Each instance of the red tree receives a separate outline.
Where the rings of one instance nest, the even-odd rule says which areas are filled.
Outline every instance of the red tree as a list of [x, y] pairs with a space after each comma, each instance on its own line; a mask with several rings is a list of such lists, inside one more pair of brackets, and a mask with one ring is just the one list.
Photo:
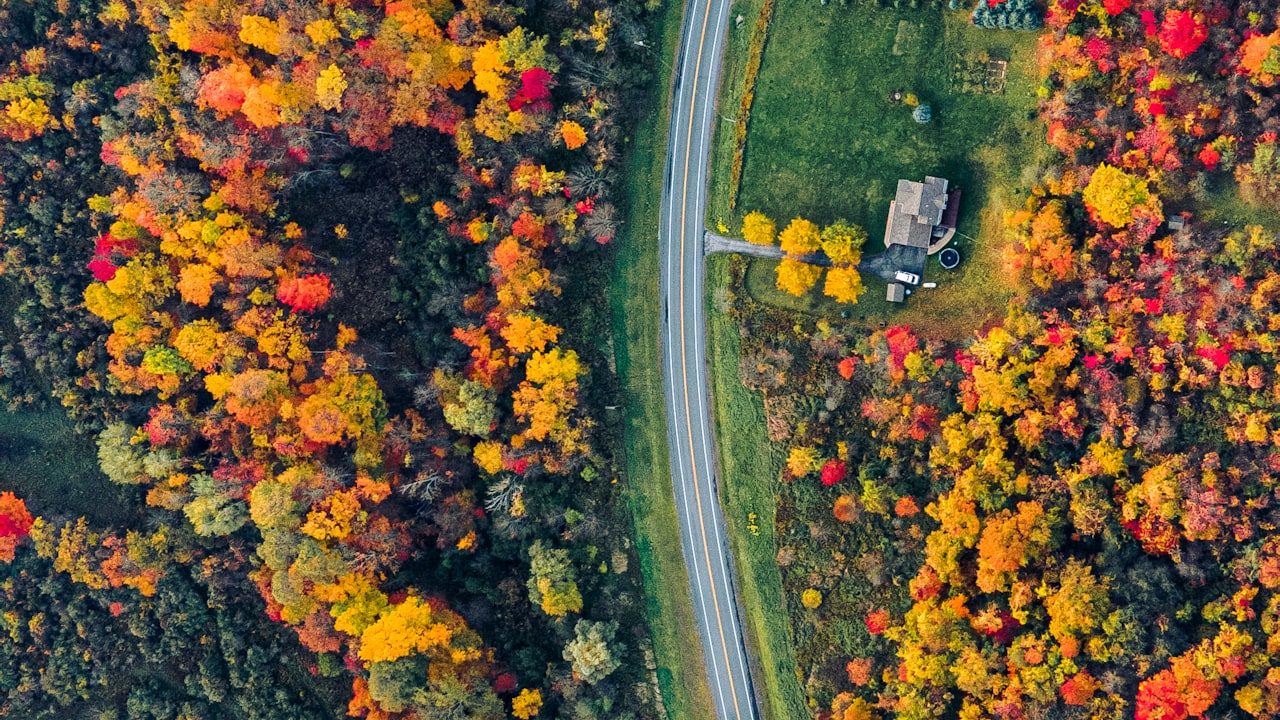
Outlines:
[[1168, 54], [1180, 59], [1188, 57], [1209, 37], [1207, 27], [1193, 15], [1192, 11], [1182, 10], [1171, 10], [1164, 17], [1158, 36], [1161, 47]]
[[33, 525], [34, 519], [27, 509], [23, 500], [17, 497], [11, 492], [2, 492], [0, 496], [0, 559], [8, 562], [13, 560], [18, 542], [24, 537], [28, 535]]
[[292, 278], [281, 283], [277, 293], [277, 298], [297, 312], [314, 312], [324, 305], [329, 299], [331, 294], [331, 284], [327, 275], [321, 274], [316, 274]]

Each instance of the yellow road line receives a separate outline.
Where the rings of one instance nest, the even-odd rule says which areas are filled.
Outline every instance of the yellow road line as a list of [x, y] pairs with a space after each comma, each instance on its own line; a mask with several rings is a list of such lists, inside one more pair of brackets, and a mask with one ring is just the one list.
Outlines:
[[[690, 411], [685, 333], [685, 283], [684, 279], [685, 233], [688, 204], [688, 181], [692, 138], [699, 80], [698, 71], [710, 17], [712, 0], [707, 1], [697, 52], [691, 94], [689, 125], [686, 141], [686, 154], [682, 185], [679, 268], [680, 284], [680, 327], [681, 367], [686, 418], [691, 418]], [[697, 472], [696, 447], [691, 420], [688, 424], [688, 434], [691, 457], [690, 467], [693, 479], [700, 529], [704, 546], [704, 554], [720, 638], [736, 718], [742, 718], [741, 714], [718, 601], [702, 509], [702, 502]]]

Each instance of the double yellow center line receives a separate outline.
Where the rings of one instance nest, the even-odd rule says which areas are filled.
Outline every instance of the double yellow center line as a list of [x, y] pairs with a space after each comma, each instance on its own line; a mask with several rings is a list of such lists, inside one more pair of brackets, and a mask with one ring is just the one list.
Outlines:
[[[716, 621], [735, 718], [742, 718], [734, 675], [729, 657], [729, 649], [721, 614], [705, 520], [702, 510], [702, 498], [697, 467], [697, 452], [690, 405], [685, 323], [685, 274], [686, 224], [689, 202], [689, 184], [694, 126], [700, 80], [698, 69], [705, 46], [711, 14], [712, 0], [707, 0], [697, 45], [690, 97], [688, 130], [686, 135], [685, 164], [682, 183], [679, 234], [679, 287], [681, 372], [684, 404], [690, 455], [690, 466], [697, 505], [697, 514], [709, 584], [711, 588]], [[688, 45], [686, 51], [692, 50], [692, 45]]]

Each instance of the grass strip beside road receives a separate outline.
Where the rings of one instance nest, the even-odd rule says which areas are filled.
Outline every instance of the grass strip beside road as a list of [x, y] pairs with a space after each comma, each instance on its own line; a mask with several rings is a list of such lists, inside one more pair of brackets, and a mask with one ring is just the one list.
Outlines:
[[764, 411], [760, 398], [742, 385], [739, 375], [739, 324], [717, 308], [714, 298], [726, 292], [729, 257], [720, 254], [708, 257], [707, 284], [711, 301], [708, 308], [710, 370], [720, 464], [720, 483], [730, 540], [738, 575], [738, 589], [750, 652], [755, 662], [754, 676], [764, 687], [756, 689], [764, 701], [763, 712], [769, 720], [792, 720], [810, 716], [799, 680], [784, 602], [780, 572], [776, 560], [775, 517], [777, 486], [783, 459], [766, 436]]
[[660, 61], [644, 107], [651, 108], [637, 123], [628, 156], [625, 188], [626, 218], [610, 287], [616, 366], [624, 389], [626, 462], [628, 482], [627, 499], [633, 518], [645, 590], [647, 614], [654, 648], [663, 703], [669, 720], [708, 720], [715, 718], [683, 555], [673, 492], [661, 371], [658, 226], [671, 98], [671, 72], [678, 44], [683, 5], [669, 1], [654, 29], [658, 35], [650, 44]]

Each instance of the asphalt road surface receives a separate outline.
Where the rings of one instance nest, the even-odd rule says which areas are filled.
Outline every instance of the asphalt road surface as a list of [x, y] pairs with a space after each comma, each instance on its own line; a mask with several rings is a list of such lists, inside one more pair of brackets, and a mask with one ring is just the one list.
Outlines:
[[703, 247], [710, 144], [716, 118], [716, 99], [730, 0], [687, 0], [675, 83], [661, 211], [660, 240], [662, 263], [664, 386], [675, 496], [683, 547], [712, 695], [720, 720], [759, 720], [734, 592], [732, 562], [717, 488], [715, 451], [707, 374]]

